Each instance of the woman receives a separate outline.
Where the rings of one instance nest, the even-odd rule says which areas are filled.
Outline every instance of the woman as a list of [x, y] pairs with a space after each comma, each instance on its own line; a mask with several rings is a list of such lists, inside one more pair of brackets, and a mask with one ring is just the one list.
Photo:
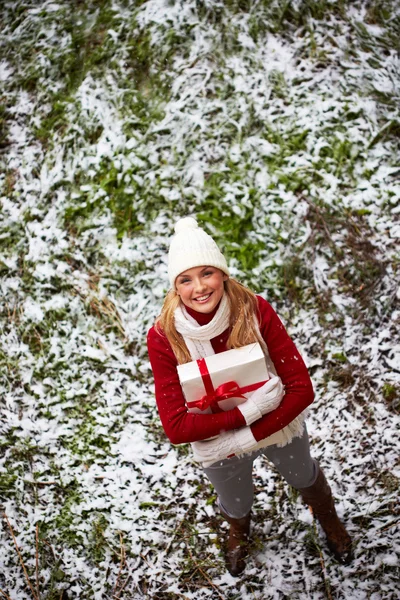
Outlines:
[[[191, 443], [197, 460], [217, 492], [219, 509], [230, 525], [226, 564], [231, 574], [237, 576], [245, 569], [250, 528], [250, 512], [253, 500], [252, 467], [254, 459], [262, 453], [271, 461], [287, 482], [298, 490], [307, 504], [311, 506], [327, 537], [328, 546], [340, 562], [347, 565], [352, 558], [351, 539], [336, 513], [330, 488], [317, 461], [311, 458], [307, 432], [304, 421], [305, 410], [313, 401], [313, 389], [305, 364], [274, 310], [267, 302], [230, 277], [226, 261], [214, 241], [190, 216], [177, 222], [169, 250], [168, 271], [171, 289], [165, 300], [161, 314], [148, 334], [148, 352], [154, 376], [157, 406], [164, 430], [173, 444]], [[177, 371], [178, 365], [244, 345], [258, 341], [263, 348], [269, 370], [274, 376], [242, 404], [226, 412], [195, 414], [188, 411]]]

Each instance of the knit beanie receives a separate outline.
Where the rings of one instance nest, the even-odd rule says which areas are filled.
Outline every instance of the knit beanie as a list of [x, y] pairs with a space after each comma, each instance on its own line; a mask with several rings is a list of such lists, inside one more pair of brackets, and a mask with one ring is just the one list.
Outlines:
[[206, 266], [212, 266], [219, 269], [229, 276], [229, 272], [225, 258], [219, 249], [212, 237], [199, 227], [197, 221], [191, 217], [186, 217], [179, 220], [175, 225], [175, 234], [171, 241], [168, 258], [168, 273], [171, 286], [175, 290], [175, 281], [177, 276], [181, 273], [193, 267]]

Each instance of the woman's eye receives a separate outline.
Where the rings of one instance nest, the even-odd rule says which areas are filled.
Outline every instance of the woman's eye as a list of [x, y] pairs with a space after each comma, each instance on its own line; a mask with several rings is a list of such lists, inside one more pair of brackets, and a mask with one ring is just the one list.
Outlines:
[[214, 273], [212, 271], [208, 271], [203, 274], [207, 276], [207, 275], [211, 275]]

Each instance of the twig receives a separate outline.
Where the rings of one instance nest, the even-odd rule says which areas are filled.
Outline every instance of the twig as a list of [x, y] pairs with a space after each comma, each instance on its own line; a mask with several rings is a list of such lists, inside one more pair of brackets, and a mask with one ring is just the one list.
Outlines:
[[55, 562], [56, 560], [57, 562], [57, 558], [56, 556], [53, 548], [49, 542], [47, 540], [43, 539], [42, 542], [47, 545], [50, 549], [52, 553]]
[[149, 567], [151, 567], [150, 563], [147, 560], [145, 556], [141, 553], [140, 552], [140, 557], [144, 560]]
[[187, 545], [188, 550], [193, 562], [196, 566], [196, 567], [200, 572], [203, 576], [215, 590], [219, 597], [223, 600], [225, 600], [225, 598], [219, 591], [219, 589], [217, 585], [213, 583], [211, 579], [209, 577], [203, 570], [201, 566], [196, 562], [194, 558], [189, 545]]
[[8, 600], [12, 600], [11, 599], [4, 591], [0, 589], [0, 593], [4, 595], [3, 596]]
[[325, 586], [326, 593], [329, 600], [333, 600], [331, 594], [329, 580], [327, 580], [326, 573], [326, 569], [322, 553], [322, 552], [319, 548], [320, 559], [322, 572]]
[[[319, 553], [322, 572], [325, 588], [327, 594], [328, 600], [333, 600], [331, 594], [329, 581], [326, 576], [326, 569], [324, 560], [323, 555], [321, 550], [318, 545], [318, 549]], [[314, 531], [317, 537], [319, 537], [316, 525], [316, 522], [312, 508], [309, 505], [309, 509], [313, 517], [314, 523]]]
[[6, 520], [11, 534], [16, 548], [25, 577], [30, 589], [31, 589], [33, 596], [35, 600], [38, 600], [38, 598], [33, 587], [31, 583], [27, 572], [17, 543], [12, 527], [8, 518], [5, 512], [4, 511], [3, 515]]
[[131, 579], [132, 575], [133, 574], [129, 574], [128, 576], [121, 587], [118, 593], [118, 596], [114, 596], [112, 597], [119, 600], [123, 591], [127, 584], [130, 579]]
[[301, 199], [306, 201], [309, 205], [316, 213], [320, 219], [321, 222], [327, 236], [331, 243], [333, 243], [333, 241], [325, 220], [318, 206], [316, 205], [306, 197], [301, 195]]
[[24, 482], [29, 484], [36, 485], [60, 485], [60, 483], [56, 481], [39, 481], [27, 479], [25, 479]]
[[[117, 328], [126, 340], [126, 333], [122, 323], [122, 321], [116, 306], [112, 301], [107, 298], [104, 298], [100, 300], [95, 296], [89, 297], [91, 296], [90, 292], [85, 294], [84, 292], [77, 287], [73, 287], [74, 290], [84, 301], [88, 301], [90, 307], [95, 313], [107, 316], [113, 320]], [[97, 284], [89, 281], [89, 287], [92, 292], [98, 293]]]
[[[140, 562], [140, 560], [139, 558], [137, 563], [131, 570], [128, 574], [119, 591], [119, 593], [118, 600], [121, 596], [121, 595], [125, 588], [129, 580], [131, 579], [133, 570], [136, 569]], [[140, 592], [141, 592], [140, 586], [137, 584], [135, 584], [135, 585]], [[144, 557], [141, 555], [139, 556], [143, 559]]]
[[383, 528], [381, 528], [381, 531], [386, 531], [386, 530], [391, 528], [399, 524], [400, 522], [398, 519], [397, 521], [393, 522], [392, 523], [388, 525]]
[[168, 545], [165, 552], [167, 557], [173, 542], [178, 533], [181, 528], [187, 517], [186, 514], [182, 520], [181, 520], [179, 524], [175, 529]]
[[38, 600], [40, 600], [39, 576], [39, 527], [37, 522], [36, 527], [36, 582], [37, 594]]
[[120, 597], [120, 593], [119, 592], [118, 596], [114, 596], [116, 593], [118, 588], [119, 582], [121, 576], [122, 570], [125, 565], [126, 561], [125, 549], [123, 543], [122, 536], [121, 532], [119, 533], [120, 539], [120, 547], [121, 553], [120, 566], [116, 582], [112, 593], [113, 597], [119, 598]]

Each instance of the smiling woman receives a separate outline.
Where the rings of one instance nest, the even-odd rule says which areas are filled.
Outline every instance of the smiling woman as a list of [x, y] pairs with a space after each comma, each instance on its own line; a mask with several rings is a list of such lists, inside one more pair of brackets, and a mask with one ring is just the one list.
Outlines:
[[[287, 482], [299, 491], [307, 503], [311, 505], [327, 536], [329, 547], [343, 564], [352, 560], [351, 539], [336, 513], [330, 488], [318, 463], [311, 457], [307, 432], [304, 421], [306, 408], [313, 400], [313, 390], [306, 366], [274, 310], [266, 301], [230, 277], [226, 261], [212, 238], [198, 226], [195, 219], [188, 217], [178, 221], [170, 246], [168, 268], [171, 289], [166, 298], [160, 316], [148, 334], [148, 352], [154, 376], [157, 406], [164, 429], [172, 444], [191, 443], [195, 460], [200, 463], [218, 495], [218, 506], [230, 525], [230, 534], [226, 556], [227, 567], [231, 574], [239, 575], [245, 568], [250, 530], [250, 512], [253, 501], [252, 466], [255, 459], [261, 454], [267, 456]], [[204, 367], [206, 358], [223, 352], [230, 368], [227, 349], [237, 349], [245, 354], [250, 344], [259, 345], [263, 372], [267, 374], [255, 389], [253, 381], [247, 394], [244, 388], [236, 392], [238, 402], [225, 411], [219, 405], [215, 395], [218, 390], [210, 389], [211, 376]], [[193, 362], [195, 377], [200, 371], [206, 392], [193, 400], [203, 408], [194, 411], [187, 406], [179, 377], [178, 365]], [[224, 381], [217, 389], [237, 386], [237, 370], [233, 369], [228, 381]], [[212, 399], [207, 405], [207, 395]]]
[[204, 267], [196, 267], [187, 270], [178, 276], [176, 282], [176, 290], [184, 305], [205, 314], [209, 313], [217, 306], [221, 299], [224, 292], [224, 283], [228, 278], [227, 274], [215, 267], [206, 266]]

